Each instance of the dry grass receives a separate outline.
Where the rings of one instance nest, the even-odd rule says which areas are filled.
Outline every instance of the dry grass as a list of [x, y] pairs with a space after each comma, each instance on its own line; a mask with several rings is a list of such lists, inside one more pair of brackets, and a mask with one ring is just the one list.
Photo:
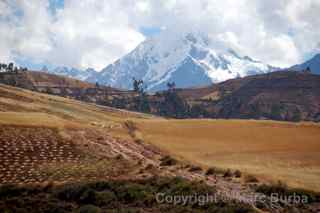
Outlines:
[[[320, 191], [320, 125], [308, 123], [293, 123], [266, 121], [230, 120], [167, 120], [141, 114], [92, 105], [69, 99], [36, 93], [12, 87], [0, 85], [0, 125], [11, 125], [29, 127], [41, 127], [58, 129], [60, 135], [70, 128], [82, 130], [87, 129], [98, 130], [107, 133], [112, 137], [131, 138], [125, 125], [126, 120], [131, 120], [137, 127], [135, 134], [144, 141], [154, 144], [167, 151], [173, 156], [180, 157], [193, 163], [208, 167], [229, 168], [234, 171], [238, 169], [246, 173], [251, 173], [258, 176], [260, 180], [282, 180], [290, 186], [316, 190]], [[123, 147], [127, 147], [126, 143]]]
[[174, 155], [182, 157], [187, 160], [193, 162], [206, 166], [216, 166], [222, 168], [238, 169], [245, 172], [254, 174], [265, 180], [281, 180], [286, 182], [290, 186], [316, 190], [320, 191], [320, 125], [309, 123], [293, 123], [266, 121], [236, 120], [154, 120], [137, 121], [139, 129], [143, 136], [145, 141], [152, 143]]
[[[117, 176], [128, 173], [126, 168], [135, 169], [127, 160], [116, 160], [111, 166], [107, 163], [112, 161], [109, 158], [116, 154], [113, 149], [119, 152], [130, 150], [129, 145], [121, 145], [121, 138], [130, 138], [127, 130], [123, 124], [127, 118], [146, 118], [149, 116], [143, 114], [113, 109], [113, 108], [98, 106], [60, 97], [42, 94], [3, 85], [0, 84], [0, 183], [25, 183], [40, 182], [49, 180], [60, 181], [65, 181], [105, 177]], [[79, 154], [87, 157], [80, 159]], [[110, 147], [110, 143], [114, 143], [113, 147]]]

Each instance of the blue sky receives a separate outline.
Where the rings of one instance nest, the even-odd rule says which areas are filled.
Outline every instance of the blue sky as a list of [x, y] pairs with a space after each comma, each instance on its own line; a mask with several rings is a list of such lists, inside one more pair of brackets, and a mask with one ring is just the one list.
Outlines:
[[52, 12], [55, 13], [57, 9], [62, 9], [64, 6], [64, 0], [49, 0], [49, 7]]

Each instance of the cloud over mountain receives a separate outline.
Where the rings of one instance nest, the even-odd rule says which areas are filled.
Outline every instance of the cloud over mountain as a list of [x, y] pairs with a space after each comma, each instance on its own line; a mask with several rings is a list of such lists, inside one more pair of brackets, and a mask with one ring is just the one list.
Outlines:
[[320, 2], [316, 0], [306, 0], [302, 2], [298, 0], [236, 0], [201, 0], [197, 1], [187, 0], [167, 0], [163, 1], [153, 0], [53, 0], [35, 0], [31, 1], [15, 0], [1, 0], [0, 5], [0, 59], [5, 62], [10, 60], [71, 66], [81, 68], [91, 67], [100, 69], [124, 55], [134, 48], [147, 37], [141, 32], [141, 28], [149, 28], [174, 31], [178, 33], [196, 29], [206, 34], [214, 40], [217, 47], [222, 46], [231, 48], [244, 55], [250, 55], [263, 62], [277, 66], [286, 66], [302, 62], [306, 56], [319, 50], [320, 31], [315, 27], [320, 25], [320, 21], [317, 16], [320, 9]]

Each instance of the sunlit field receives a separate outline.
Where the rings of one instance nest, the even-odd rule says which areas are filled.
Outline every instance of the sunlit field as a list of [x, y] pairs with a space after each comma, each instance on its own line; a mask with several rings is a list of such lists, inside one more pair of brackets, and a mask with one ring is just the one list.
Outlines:
[[289, 186], [298, 187], [320, 191], [320, 125], [309, 123], [292, 123], [268, 121], [233, 120], [158, 120], [144, 120], [137, 121], [139, 128], [145, 141], [156, 145], [167, 151], [173, 155], [204, 166], [214, 166], [224, 168], [237, 169], [257, 175], [261, 180], [281, 180], [286, 182]]

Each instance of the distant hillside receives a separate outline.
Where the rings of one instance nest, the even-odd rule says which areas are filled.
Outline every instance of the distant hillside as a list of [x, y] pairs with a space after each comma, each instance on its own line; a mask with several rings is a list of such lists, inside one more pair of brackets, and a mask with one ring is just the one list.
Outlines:
[[134, 98], [117, 101], [123, 105], [116, 106], [127, 109], [147, 112], [167, 117], [182, 118], [215, 118], [238, 119], [262, 119], [292, 121], [320, 121], [320, 76], [307, 72], [279, 71], [276, 72], [234, 79], [206, 87], [183, 89], [176, 89], [172, 88], [166, 91], [147, 96], [142, 94], [139, 98]]
[[20, 71], [16, 72], [0, 72], [0, 83], [27, 89], [38, 92], [46, 93], [60, 96], [72, 98], [84, 101], [103, 104], [109, 95], [112, 101], [112, 97], [131, 95], [132, 92], [120, 90], [113, 88], [90, 83], [66, 77], [42, 72], [32, 71]]
[[21, 71], [17, 73], [13, 72], [0, 73], [0, 83], [11, 85], [35, 91], [67, 97], [88, 102], [130, 110], [154, 114], [167, 117], [180, 118], [217, 118], [264, 119], [294, 121], [320, 121], [320, 76], [306, 72], [282, 71], [234, 79], [206, 87], [199, 88], [179, 89], [172, 88], [168, 90], [151, 95], [144, 92], [123, 91], [112, 88], [84, 82], [68, 78], [40, 72], [23, 72]]
[[184, 90], [179, 91], [179, 95], [195, 105], [198, 104], [206, 109], [211, 116], [219, 118], [243, 118], [264, 119], [285, 120], [294, 121], [303, 120], [320, 121], [320, 76], [309, 73], [296, 72], [290, 71], [281, 71], [271, 73], [229, 80], [219, 84], [204, 88]]

